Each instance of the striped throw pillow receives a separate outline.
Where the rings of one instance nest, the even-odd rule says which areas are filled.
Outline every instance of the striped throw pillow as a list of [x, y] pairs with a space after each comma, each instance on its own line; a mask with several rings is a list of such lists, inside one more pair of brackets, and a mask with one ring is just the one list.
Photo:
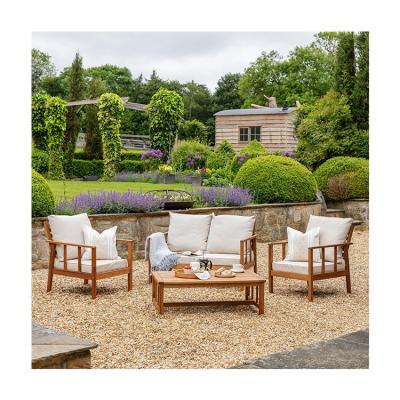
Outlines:
[[[88, 245], [92, 245], [96, 246], [96, 259], [102, 259], [113, 260], [118, 258], [116, 243], [116, 234], [117, 228], [116, 226], [105, 230], [101, 233], [99, 233], [95, 230], [89, 226], [84, 226], [83, 229], [84, 240], [84, 244]], [[91, 260], [92, 256], [92, 251], [90, 248], [86, 248], [83, 254], [82, 259], [87, 260]]]

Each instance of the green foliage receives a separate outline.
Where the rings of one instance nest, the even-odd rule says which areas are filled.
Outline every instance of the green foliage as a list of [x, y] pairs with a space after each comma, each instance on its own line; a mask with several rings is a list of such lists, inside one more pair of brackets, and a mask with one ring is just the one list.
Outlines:
[[215, 170], [229, 166], [229, 171], [232, 158], [236, 155], [231, 144], [227, 140], [223, 140], [215, 150], [215, 151], [210, 153], [207, 159], [206, 167], [210, 169]]
[[356, 73], [355, 59], [354, 36], [353, 32], [341, 32], [339, 36], [339, 40], [336, 55], [335, 78], [336, 81], [335, 86], [336, 90], [350, 99], [353, 92]]
[[338, 200], [343, 200], [355, 198], [365, 198], [369, 197], [369, 164], [368, 160], [362, 158], [346, 157], [335, 157], [328, 160], [319, 167], [314, 173], [319, 188], [327, 199]]
[[213, 115], [212, 108], [212, 98], [209, 90], [206, 86], [202, 84], [198, 84], [193, 81], [187, 83], [182, 86], [182, 96], [184, 104], [184, 115], [185, 119], [189, 120], [196, 119], [204, 123]]
[[63, 153], [64, 133], [66, 126], [66, 102], [56, 97], [51, 97], [48, 101], [45, 113], [45, 124], [48, 134], [49, 163], [48, 174], [49, 179], [60, 180], [64, 179], [63, 164]]
[[298, 162], [288, 157], [270, 155], [256, 158], [248, 161], [239, 171], [234, 180], [234, 185], [249, 189], [257, 203], [280, 203], [291, 202], [314, 201], [315, 197], [317, 185], [313, 174], [305, 167]]
[[[76, 145], [76, 141], [80, 130], [80, 119], [77, 111], [79, 107], [77, 105], [72, 107], [68, 107], [67, 112], [66, 126], [64, 142], [64, 171], [67, 177], [72, 175], [72, 162]], [[83, 99], [85, 90], [84, 71], [82, 63], [82, 58], [77, 52], [71, 66], [69, 85], [69, 101], [79, 100]]]
[[121, 147], [120, 132], [121, 120], [124, 109], [122, 101], [118, 95], [111, 93], [106, 93], [100, 96], [98, 105], [99, 107], [98, 117], [100, 130], [102, 138], [103, 149], [104, 171], [104, 178], [107, 179], [112, 178], [118, 171], [120, 159]]
[[232, 160], [231, 165], [231, 172], [233, 177], [235, 177], [241, 167], [249, 160], [257, 157], [264, 156], [268, 154], [268, 150], [262, 146], [260, 142], [256, 140], [252, 140], [237, 154], [235, 156]]
[[368, 157], [368, 132], [358, 131], [353, 122], [350, 107], [346, 98], [334, 91], [330, 91], [323, 97], [314, 103], [300, 107], [296, 124], [296, 133], [298, 140], [298, 148], [296, 154], [299, 161], [310, 168], [314, 169], [328, 159], [337, 156], [353, 156], [357, 157], [361, 156]]
[[120, 162], [120, 166], [119, 170], [122, 171], [140, 172], [144, 172], [145, 170], [145, 165], [143, 161], [131, 160], [124, 160]]
[[369, 130], [369, 32], [360, 32], [356, 39], [356, 49], [358, 54], [357, 63], [357, 72], [352, 98], [352, 113], [354, 122], [355, 122], [360, 130]]
[[72, 175], [76, 177], [93, 176], [103, 176], [103, 160], [88, 160], [74, 159], [72, 162]]
[[122, 150], [121, 153], [121, 160], [128, 160], [137, 161], [141, 161], [141, 157], [142, 151], [133, 149], [134, 150]]
[[229, 73], [221, 77], [218, 81], [216, 89], [213, 95], [213, 106], [214, 112], [230, 109], [238, 109], [242, 107], [244, 100], [239, 91], [239, 81], [242, 75], [238, 73]]
[[219, 186], [224, 187], [230, 185], [232, 181], [232, 176], [231, 172], [230, 167], [229, 165], [225, 165], [225, 167], [223, 167], [219, 168], [212, 172], [210, 176], [206, 179], [203, 181], [203, 185], [206, 186]]
[[239, 82], [239, 91], [245, 100], [245, 107], [249, 107], [253, 102], [262, 105], [266, 103], [264, 95], [276, 97], [278, 105], [282, 105], [286, 102], [289, 105], [295, 105], [295, 101], [306, 102], [314, 101], [333, 87], [334, 82], [332, 76], [334, 61], [333, 57], [314, 43], [306, 47], [297, 47], [290, 53], [288, 59], [283, 59], [275, 50], [268, 53], [263, 52], [261, 56], [246, 69]]
[[32, 94], [40, 92], [41, 87], [41, 83], [44, 78], [56, 75], [55, 74], [55, 66], [50, 60], [51, 57], [47, 54], [40, 51], [36, 49], [32, 49], [31, 54], [31, 58], [32, 62], [31, 67], [31, 74]]
[[[100, 132], [99, 127], [97, 113], [97, 105], [86, 105], [86, 137], [85, 152], [89, 160], [90, 159], [102, 159], [103, 156], [102, 151], [102, 141]], [[97, 98], [107, 91], [105, 82], [97, 78], [90, 79], [88, 86], [88, 96], [91, 100]]]
[[[205, 167], [207, 159], [210, 153], [208, 147], [201, 143], [193, 141], [184, 141], [175, 147], [172, 156], [172, 164], [176, 171], [195, 170], [199, 168]], [[194, 159], [198, 157], [198, 161]], [[193, 164], [191, 160], [195, 160]]]
[[181, 140], [191, 140], [206, 144], [208, 139], [208, 135], [207, 126], [201, 122], [195, 119], [188, 121], [185, 120], [181, 122], [179, 126], [178, 137]]
[[32, 121], [32, 138], [37, 148], [44, 150], [47, 150], [47, 144], [48, 136], [46, 127], [45, 122], [45, 114], [47, 103], [50, 97], [46, 94], [40, 93], [32, 96], [32, 115], [31, 113]]
[[47, 152], [43, 150], [39, 149], [34, 146], [32, 146], [32, 150], [31, 159], [32, 168], [41, 174], [46, 174], [48, 170], [49, 158], [49, 156]]
[[47, 182], [42, 175], [41, 175], [36, 171], [32, 169], [32, 217], [44, 217], [50, 215], [54, 210], [55, 204], [53, 195], [51, 190]]
[[178, 132], [179, 125], [183, 116], [184, 108], [183, 101], [180, 95], [173, 91], [161, 88], [153, 95], [149, 104], [146, 110], [149, 117], [149, 130], [151, 141], [151, 145], [153, 149], [160, 149], [164, 155], [170, 155], [175, 138]]

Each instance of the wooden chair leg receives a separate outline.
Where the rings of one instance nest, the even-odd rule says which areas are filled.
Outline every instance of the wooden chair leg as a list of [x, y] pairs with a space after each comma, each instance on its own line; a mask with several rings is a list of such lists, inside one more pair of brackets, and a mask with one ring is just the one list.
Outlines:
[[132, 289], [132, 281], [133, 283], [132, 271], [128, 273], [128, 291], [131, 291]]
[[313, 300], [313, 283], [312, 279], [308, 281], [307, 280], [308, 286], [308, 299], [311, 303]]
[[268, 283], [269, 289], [269, 293], [273, 293], [273, 276], [271, 275], [269, 275]]
[[53, 274], [53, 268], [49, 267], [48, 272], [48, 277], [47, 288], [47, 292], [50, 292], [52, 288]]
[[84, 283], [85, 285], [88, 284], [88, 279], [84, 279]]
[[348, 267], [346, 269], [346, 287], [347, 293], [351, 293], [351, 286], [350, 271]]
[[91, 289], [92, 299], [95, 299], [97, 294], [96, 279], [92, 279], [92, 285]]

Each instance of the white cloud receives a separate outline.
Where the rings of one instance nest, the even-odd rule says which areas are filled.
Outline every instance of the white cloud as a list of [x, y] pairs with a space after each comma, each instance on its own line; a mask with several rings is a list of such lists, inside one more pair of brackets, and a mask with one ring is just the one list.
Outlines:
[[149, 76], [154, 68], [163, 79], [177, 80], [184, 82], [193, 80], [198, 83], [206, 84], [210, 89], [214, 89], [219, 78], [229, 72], [241, 72], [264, 51], [276, 50], [285, 57], [295, 47], [309, 44], [313, 39], [314, 32], [35, 32], [32, 36], [32, 46], [51, 55], [58, 71], [70, 65], [76, 52], [79, 51], [83, 58], [84, 66], [89, 67], [107, 64], [129, 67], [134, 77], [143, 72], [145, 78]]

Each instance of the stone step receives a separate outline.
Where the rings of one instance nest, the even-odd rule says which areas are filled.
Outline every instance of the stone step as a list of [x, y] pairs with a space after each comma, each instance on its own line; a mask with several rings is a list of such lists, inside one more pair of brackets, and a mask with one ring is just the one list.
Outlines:
[[343, 209], [327, 209], [326, 212], [326, 216], [329, 217], [335, 217], [344, 218], [345, 216], [345, 210]]

